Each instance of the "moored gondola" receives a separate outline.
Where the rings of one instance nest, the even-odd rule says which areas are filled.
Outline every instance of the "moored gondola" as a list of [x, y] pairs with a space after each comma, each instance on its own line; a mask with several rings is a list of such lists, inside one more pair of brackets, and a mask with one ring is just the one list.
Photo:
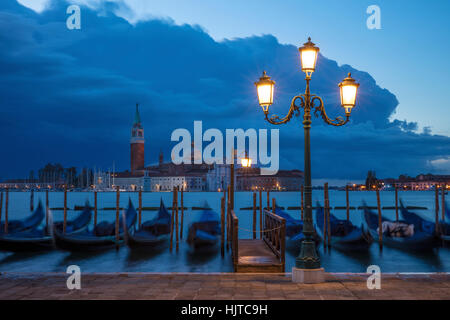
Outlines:
[[128, 232], [128, 228], [124, 228], [125, 236], [125, 240], [127, 244], [130, 248], [139, 247], [154, 247], [161, 246], [169, 240], [170, 234], [171, 215], [170, 215], [165, 207], [162, 198], [160, 202], [160, 207], [157, 215], [154, 219], [144, 222], [139, 229], [134, 232]]
[[[299, 219], [294, 219], [291, 215], [287, 213], [280, 207], [276, 206], [275, 210], [275, 214], [285, 219], [286, 225], [286, 249], [290, 251], [299, 251], [301, 243], [305, 238], [303, 231], [303, 222]], [[317, 242], [317, 237], [315, 233], [314, 238]]]
[[[358, 227], [356, 226], [350, 221], [338, 219], [337, 217], [330, 213], [329, 215], [330, 235], [331, 233], [330, 241], [330, 245], [336, 249], [354, 251], [367, 251], [372, 242], [372, 238], [369, 233], [365, 230], [364, 226]], [[324, 216], [325, 212], [323, 207], [318, 203], [316, 207], [316, 214], [315, 218], [316, 222], [318, 236], [323, 240], [325, 231], [324, 224]]]
[[[382, 216], [382, 243], [388, 246], [404, 250], [430, 250], [435, 244], [435, 233], [422, 230], [416, 230], [413, 224], [406, 221], [400, 221], [398, 222], [392, 221]], [[373, 212], [364, 204], [363, 207], [365, 220], [368, 228], [374, 240], [379, 241], [378, 224], [379, 219], [377, 214]]]
[[[8, 220], [8, 233], [13, 233], [27, 231], [37, 227], [41, 223], [45, 216], [45, 214], [42, 203], [43, 202], [39, 201], [38, 206], [30, 216], [21, 220]], [[4, 234], [5, 227], [5, 223], [3, 220], [0, 224], [0, 235]]]
[[203, 210], [198, 218], [189, 226], [187, 242], [194, 251], [208, 251], [217, 249], [220, 235], [220, 225], [219, 216], [216, 212], [211, 209], [206, 202], [203, 207], [208, 209]]
[[77, 251], [103, 250], [112, 248], [123, 243], [124, 235], [124, 225], [121, 221], [125, 220], [125, 227], [129, 232], [134, 226], [137, 219], [137, 214], [130, 198], [127, 210], [122, 213], [119, 222], [119, 242], [117, 242], [115, 234], [115, 222], [109, 222], [103, 221], [91, 230], [75, 234], [64, 234], [56, 229], [54, 233], [55, 240], [57, 247], [67, 250]]
[[450, 242], [450, 209], [447, 202], [446, 204], [445, 202], [445, 220], [441, 220], [440, 223], [438, 236], [444, 243], [445, 244], [449, 244]]
[[[35, 228], [20, 232], [14, 232], [0, 235], [0, 249], [11, 251], [30, 251], [47, 250], [54, 247], [54, 232], [63, 232], [63, 222], [56, 222], [47, 229], [46, 227], [40, 228]], [[66, 234], [75, 234], [86, 229], [91, 219], [92, 213], [88, 204], [87, 204], [83, 212], [78, 215], [75, 219], [66, 222]]]

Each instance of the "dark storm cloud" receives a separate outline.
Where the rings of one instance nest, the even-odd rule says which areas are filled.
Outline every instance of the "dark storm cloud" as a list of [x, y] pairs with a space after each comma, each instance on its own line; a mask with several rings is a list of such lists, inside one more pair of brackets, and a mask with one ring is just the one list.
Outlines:
[[[1, 158], [0, 177], [24, 176], [29, 169], [34, 169], [49, 161], [60, 162], [65, 165], [109, 167], [114, 159], [118, 168], [127, 169], [129, 160], [129, 136], [135, 103], [140, 102], [146, 137], [146, 158], [148, 163], [156, 161], [160, 149], [170, 154], [170, 133], [179, 126], [192, 130], [193, 120], [203, 120], [203, 128], [273, 128], [264, 122], [262, 113], [257, 104], [253, 83], [265, 69], [277, 82], [274, 112], [280, 115], [287, 111], [290, 97], [304, 90], [303, 74], [299, 71], [298, 50], [293, 46], [279, 44], [276, 38], [270, 35], [217, 42], [199, 27], [187, 25], [178, 26], [168, 21], [153, 20], [132, 25], [111, 13], [115, 7], [102, 8], [101, 14], [82, 7], [82, 29], [70, 31], [65, 26], [65, 6], [53, 4], [52, 9], [40, 14], [8, 2], [0, 4], [0, 149], [8, 155]], [[357, 107], [353, 112], [351, 124], [346, 128], [330, 128], [315, 120], [312, 134], [314, 173], [315, 178], [360, 178], [369, 169], [376, 169], [381, 175], [396, 175], [404, 172], [433, 171], [429, 161], [448, 157], [450, 153], [449, 138], [415, 132], [417, 124], [404, 121], [388, 121], [398, 105], [396, 97], [387, 90], [380, 88], [369, 74], [320, 56], [311, 89], [323, 97], [330, 116], [342, 115], [337, 84], [350, 72], [361, 84]], [[303, 134], [298, 122], [280, 127], [281, 147], [280, 153], [282, 167], [303, 167]]]

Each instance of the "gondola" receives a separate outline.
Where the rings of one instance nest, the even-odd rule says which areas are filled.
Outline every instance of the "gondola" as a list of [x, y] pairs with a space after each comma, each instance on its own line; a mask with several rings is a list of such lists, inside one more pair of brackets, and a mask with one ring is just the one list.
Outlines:
[[[22, 232], [25, 231], [30, 230], [37, 227], [43, 220], [45, 215], [43, 207], [41, 201], [39, 201], [38, 205], [34, 212], [28, 217], [24, 219], [20, 220], [12, 220], [8, 221], [8, 233]], [[4, 233], [5, 224], [2, 221], [0, 224], [0, 235]]]
[[402, 200], [400, 200], [400, 213], [402, 218], [407, 224], [414, 225], [414, 231], [420, 231], [425, 232], [430, 234], [434, 234], [435, 232], [435, 223], [426, 220], [421, 217], [415, 213], [407, 209], [404, 205]]
[[137, 218], [137, 214], [130, 198], [128, 207], [124, 213], [122, 213], [119, 222], [119, 242], [116, 241], [115, 230], [115, 222], [108, 222], [104, 221], [98, 224], [91, 230], [75, 234], [65, 234], [55, 229], [54, 235], [56, 244], [59, 248], [72, 251], [80, 251], [103, 250], [112, 248], [123, 243], [124, 237], [124, 230], [122, 221], [125, 219], [125, 224], [127, 231], [130, 231], [135, 225]]
[[195, 219], [193, 223], [189, 226], [188, 233], [187, 241], [193, 251], [207, 251], [216, 249], [218, 245], [220, 234], [220, 225], [219, 216], [216, 212], [211, 209], [207, 203], [205, 203], [204, 208], [209, 208], [202, 211], [198, 219]]
[[[397, 223], [386, 218], [382, 217], [382, 223], [385, 227], [381, 226], [384, 230], [382, 240], [383, 243], [390, 247], [406, 250], [427, 250], [431, 248], [435, 245], [435, 234], [430, 232], [416, 229], [413, 224], [411, 224], [406, 221], [400, 221]], [[378, 227], [378, 214], [372, 212], [364, 203], [363, 208], [365, 221], [372, 237], [377, 241], [379, 240]]]
[[163, 201], [161, 198], [160, 205], [157, 217], [151, 220], [147, 221], [142, 224], [140, 228], [133, 233], [129, 232], [127, 228], [124, 229], [125, 233], [125, 240], [127, 244], [130, 248], [139, 247], [155, 247], [160, 246], [167, 242], [170, 236], [170, 232], [171, 216], [168, 212], [164, 205]]
[[439, 231], [438, 236], [442, 241], [445, 244], [450, 244], [450, 209], [447, 202], [446, 204], [445, 202], [445, 220], [441, 220], [439, 223]]
[[[58, 232], [63, 233], [63, 222], [56, 222], [47, 229], [46, 227], [40, 228], [35, 228], [20, 232], [13, 232], [6, 234], [0, 235], [0, 248], [10, 251], [37, 251], [50, 249], [54, 247], [54, 242], [53, 233]], [[66, 222], [66, 234], [75, 234], [81, 232], [86, 229], [91, 219], [92, 213], [88, 204], [83, 211], [74, 219]]]
[[[275, 210], [275, 214], [285, 219], [286, 225], [286, 248], [289, 250], [299, 250], [301, 243], [305, 238], [303, 231], [303, 222], [299, 219], [295, 219], [290, 215], [284, 211], [280, 208], [282, 207], [276, 206]], [[318, 238], [314, 235], [315, 240]]]
[[[338, 219], [337, 217], [330, 213], [329, 215], [330, 235], [331, 233], [330, 241], [330, 245], [336, 249], [348, 251], [367, 251], [372, 242], [372, 238], [369, 233], [365, 230], [364, 226], [358, 227], [356, 226], [350, 221]], [[324, 238], [324, 209], [318, 202], [315, 216], [318, 236], [323, 240]]]

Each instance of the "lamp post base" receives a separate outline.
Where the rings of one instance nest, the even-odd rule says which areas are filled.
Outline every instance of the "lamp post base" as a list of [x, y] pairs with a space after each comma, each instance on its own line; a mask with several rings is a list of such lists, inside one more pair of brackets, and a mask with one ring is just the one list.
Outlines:
[[321, 283], [325, 282], [325, 275], [324, 268], [314, 269], [301, 269], [294, 267], [292, 269], [292, 281], [296, 283], [301, 283], [310, 284]]

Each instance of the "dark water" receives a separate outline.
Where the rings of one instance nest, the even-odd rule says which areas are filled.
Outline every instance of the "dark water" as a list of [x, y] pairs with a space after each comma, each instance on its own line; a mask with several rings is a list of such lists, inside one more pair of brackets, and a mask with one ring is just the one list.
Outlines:
[[[221, 257], [220, 250], [208, 254], [196, 255], [191, 253], [186, 243], [181, 240], [179, 251], [174, 250], [171, 254], [168, 247], [164, 247], [159, 250], [131, 250], [124, 246], [117, 250], [113, 249], [101, 252], [84, 253], [55, 250], [44, 252], [17, 253], [0, 251], [0, 271], [31, 272], [65, 272], [67, 267], [74, 264], [79, 266], [83, 272], [232, 272], [231, 252], [225, 252], [225, 256]], [[345, 252], [334, 249], [324, 251], [320, 243], [319, 250], [323, 266], [327, 272], [366, 272], [368, 266], [374, 264], [380, 266], [382, 272], [450, 272], [450, 248], [438, 247], [425, 253], [404, 251], [385, 247], [381, 252], [375, 242], [366, 253]], [[433, 209], [434, 194], [430, 192], [403, 192], [399, 195], [404, 199], [407, 205], [428, 207], [428, 209], [417, 213], [433, 222]], [[10, 219], [21, 218], [29, 214], [29, 193], [10, 193]], [[184, 198], [186, 207], [200, 206], [206, 198], [213, 209], [219, 212], [221, 193], [186, 193]], [[240, 227], [240, 238], [251, 238], [251, 233], [243, 229], [251, 229], [252, 211], [237, 210]], [[300, 193], [293, 192], [271, 193], [282, 206], [299, 206]], [[167, 206], [171, 205], [171, 193], [149, 193], [144, 195], [143, 206], [158, 206], [160, 197], [163, 198]], [[367, 192], [351, 192], [351, 205], [358, 207], [363, 199], [373, 206], [376, 202], [374, 194]], [[69, 207], [82, 204], [88, 198], [93, 204], [93, 195], [88, 193], [70, 193], [69, 198]], [[236, 208], [252, 206], [252, 193], [240, 192], [236, 194]], [[115, 195], [111, 193], [99, 193], [99, 207], [113, 207], [115, 203]], [[330, 196], [332, 206], [345, 206], [345, 192], [331, 191]], [[298, 250], [286, 251], [286, 271], [290, 271], [294, 265]], [[61, 193], [50, 193], [50, 207], [61, 207], [63, 198]], [[393, 206], [393, 192], [381, 192], [382, 206]], [[186, 237], [188, 226], [197, 212], [187, 209], [185, 216], [184, 234]], [[114, 220], [115, 211], [105, 211], [99, 210], [99, 220]], [[121, 195], [120, 206], [125, 206], [129, 196], [137, 205], [137, 193], [125, 194]], [[351, 219], [357, 225], [361, 223], [361, 212], [351, 210]], [[144, 211], [143, 221], [153, 218], [156, 212]], [[321, 200], [324, 193], [314, 190], [313, 199]], [[345, 210], [335, 210], [334, 214], [341, 218], [345, 217]], [[62, 215], [61, 211], [52, 211], [55, 220], [60, 220]], [[387, 211], [382, 213], [391, 219], [394, 215], [394, 211]], [[287, 211], [294, 217], [298, 218], [300, 214], [298, 211]], [[44, 194], [36, 194], [35, 201], [44, 197]], [[262, 202], [266, 204], [265, 194]], [[68, 217], [76, 213], [70, 212]]]

